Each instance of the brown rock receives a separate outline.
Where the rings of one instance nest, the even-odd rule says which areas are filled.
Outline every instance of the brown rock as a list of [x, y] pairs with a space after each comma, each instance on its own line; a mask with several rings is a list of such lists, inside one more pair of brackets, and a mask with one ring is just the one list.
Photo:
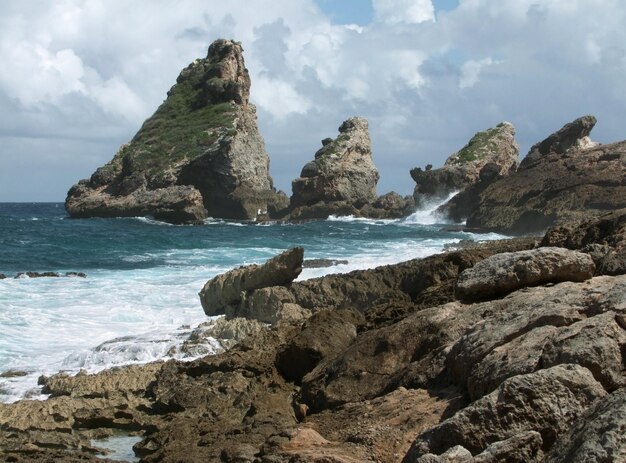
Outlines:
[[602, 387], [585, 368], [575, 365], [561, 365], [534, 373], [516, 376], [505, 381], [492, 393], [478, 400], [441, 423], [418, 436], [402, 462], [406, 463], [415, 462], [423, 455], [429, 453], [440, 454], [457, 445], [461, 445], [473, 453], [480, 453], [490, 445], [528, 431], [535, 431], [542, 435], [543, 450], [550, 449], [559, 434], [566, 432], [583, 414], [593, 401], [606, 395], [606, 391]]
[[502, 122], [495, 127], [482, 132], [476, 133], [468, 143], [460, 150], [449, 157], [441, 169], [426, 169], [416, 168], [411, 170], [411, 175], [416, 183], [414, 194], [415, 202], [419, 206], [433, 198], [445, 198], [452, 192], [461, 190], [478, 182], [481, 170], [489, 163], [495, 169], [498, 175], [506, 175], [517, 168], [519, 148], [514, 138], [515, 130], [509, 122]]
[[[315, 159], [304, 166], [299, 178], [292, 182], [293, 194], [290, 201], [291, 217], [296, 219], [311, 218], [312, 211], [296, 210], [298, 208], [307, 208], [317, 204], [331, 206], [336, 203], [357, 209], [376, 200], [376, 185], [380, 176], [373, 163], [371, 145], [367, 121], [359, 117], [354, 117], [343, 122], [339, 129], [340, 135], [335, 140], [326, 140], [323, 147], [315, 153]], [[319, 212], [324, 212], [323, 208], [319, 208]], [[328, 214], [319, 216], [325, 218]]]
[[565, 281], [583, 281], [592, 277], [595, 270], [595, 265], [592, 259], [586, 254], [561, 248], [549, 247], [494, 255], [478, 263], [472, 268], [464, 270], [459, 277], [455, 290], [455, 295], [460, 299], [466, 301], [486, 299], [502, 296], [525, 287]]
[[246, 315], [246, 301], [248, 297], [254, 290], [273, 286], [288, 285], [299, 275], [302, 269], [303, 256], [304, 248], [292, 248], [266, 262], [262, 265], [252, 265], [238, 268], [216, 277], [206, 283], [200, 293], [200, 298], [203, 309], [208, 316], [226, 314], [227, 318], [233, 318]]
[[576, 422], [569, 432], [562, 435], [555, 444], [545, 458], [545, 463], [574, 463], [607, 461], [608, 462], [626, 461], [626, 389], [622, 388], [605, 397], [599, 398], [581, 419]]
[[198, 223], [209, 217], [248, 220], [267, 218], [269, 213], [285, 207], [286, 198], [274, 190], [269, 172], [269, 159], [265, 151], [264, 142], [257, 128], [255, 108], [249, 102], [250, 80], [243, 58], [243, 49], [238, 42], [220, 39], [211, 44], [206, 58], [197, 60], [181, 71], [176, 83], [170, 90], [166, 100], [144, 124], [131, 141], [123, 146], [109, 163], [95, 171], [89, 180], [83, 180], [69, 190], [65, 208], [72, 217], [121, 217], [150, 215], [156, 219], [176, 223]]
[[[567, 125], [562, 129], [534, 147], [515, 173], [492, 183], [480, 194], [477, 205], [467, 220], [467, 227], [510, 233], [526, 233], [543, 231], [549, 227], [561, 225], [571, 221], [581, 221], [604, 214], [608, 211], [626, 207], [626, 142], [597, 146], [586, 141], [580, 143], [591, 128], [588, 122], [592, 119], [587, 117]], [[572, 126], [577, 130], [570, 134]]]

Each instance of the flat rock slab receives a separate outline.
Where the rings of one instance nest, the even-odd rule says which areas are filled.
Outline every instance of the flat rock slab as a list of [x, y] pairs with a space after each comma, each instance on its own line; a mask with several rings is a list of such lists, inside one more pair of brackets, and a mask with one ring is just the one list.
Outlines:
[[463, 301], [488, 300], [506, 295], [521, 288], [568, 281], [582, 282], [592, 277], [595, 270], [595, 265], [591, 257], [587, 254], [562, 248], [552, 247], [546, 247], [535, 249], [494, 255], [479, 262], [473, 267], [465, 270], [459, 276], [455, 290], [456, 297]]

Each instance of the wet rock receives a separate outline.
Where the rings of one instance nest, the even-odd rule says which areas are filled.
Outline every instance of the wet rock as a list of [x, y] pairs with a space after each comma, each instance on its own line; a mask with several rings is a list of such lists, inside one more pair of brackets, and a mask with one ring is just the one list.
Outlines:
[[528, 431], [537, 431], [541, 436], [544, 450], [549, 450], [559, 434], [566, 432], [584, 413], [587, 408], [597, 399], [605, 396], [606, 392], [586, 369], [577, 365], [561, 365], [533, 373], [516, 376], [505, 381], [493, 392], [471, 404], [448, 419], [418, 436], [403, 461], [405, 463], [414, 462], [427, 453], [440, 454], [457, 445], [461, 445], [474, 454], [480, 453], [490, 445]]
[[264, 324], [256, 320], [251, 320], [243, 318], [232, 318], [234, 319], [219, 318], [218, 320], [205, 323], [196, 328], [180, 348], [181, 352], [188, 356], [195, 356], [212, 354], [220, 350], [215, 348], [213, 341], [219, 343], [219, 347], [224, 350], [228, 350], [238, 343], [250, 336], [268, 328]]
[[561, 248], [548, 247], [538, 249], [509, 253], [497, 254], [478, 263], [473, 267], [464, 271], [459, 277], [455, 290], [456, 295], [460, 300], [468, 301], [495, 298], [505, 295], [521, 288], [565, 281], [583, 281], [592, 277], [595, 270], [595, 265], [592, 259], [586, 254]]

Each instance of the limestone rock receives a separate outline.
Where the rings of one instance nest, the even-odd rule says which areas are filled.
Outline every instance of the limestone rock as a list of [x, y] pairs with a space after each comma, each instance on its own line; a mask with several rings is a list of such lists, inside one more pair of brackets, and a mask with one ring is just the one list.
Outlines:
[[487, 164], [491, 164], [499, 175], [506, 175], [517, 168], [519, 148], [514, 138], [515, 130], [511, 123], [503, 122], [495, 127], [475, 134], [463, 148], [449, 157], [442, 168], [424, 170], [417, 168], [411, 170], [411, 175], [416, 184], [414, 195], [416, 203], [420, 205], [432, 198], [445, 198], [452, 192], [461, 190], [477, 182], [481, 171]]
[[577, 365], [561, 365], [533, 373], [516, 376], [505, 381], [493, 392], [471, 404], [440, 424], [426, 431], [417, 437], [402, 462], [407, 463], [415, 462], [423, 455], [429, 453], [440, 454], [457, 445], [461, 445], [472, 453], [479, 453], [486, 449], [489, 445], [528, 431], [535, 431], [542, 435], [543, 449], [550, 449], [559, 434], [567, 431], [583, 414], [588, 407], [597, 399], [605, 396], [606, 392], [586, 369]]
[[286, 379], [299, 383], [304, 375], [313, 370], [321, 360], [339, 354], [353, 342], [357, 334], [357, 326], [364, 323], [364, 317], [357, 312], [346, 310], [330, 311], [324, 310], [317, 313], [307, 320], [299, 334], [278, 352], [276, 363], [277, 368]]
[[455, 293], [459, 299], [468, 301], [493, 298], [505, 295], [521, 288], [565, 281], [583, 281], [592, 277], [595, 270], [595, 265], [593, 261], [587, 254], [554, 247], [544, 247], [539, 249], [494, 255], [478, 263], [473, 267], [466, 270], [460, 275], [455, 289]]
[[532, 372], [538, 369], [563, 363], [576, 363], [586, 367], [606, 389], [613, 390], [625, 382], [625, 365], [620, 353], [625, 347], [626, 338], [622, 328], [626, 305], [624, 298], [626, 287], [626, 277], [596, 277], [583, 283], [566, 282], [551, 286], [536, 287], [517, 291], [502, 299], [470, 305], [468, 309], [482, 314], [483, 319], [467, 329], [448, 351], [446, 362], [448, 374], [453, 382], [466, 390], [470, 400], [475, 400], [492, 391], [507, 378]]
[[586, 115], [568, 123], [558, 131], [552, 134], [542, 141], [532, 146], [529, 152], [519, 165], [522, 170], [535, 164], [544, 156], [550, 153], [562, 154], [573, 149], [584, 149], [597, 146], [597, 143], [591, 142], [589, 138], [590, 133], [598, 120], [593, 115]]
[[545, 458], [545, 463], [569, 463], [598, 462], [602, 461], [611, 462], [626, 461], [626, 389], [622, 388], [605, 397], [598, 399], [583, 417], [577, 421], [568, 433], [562, 435]]
[[254, 290], [277, 286], [284, 286], [290, 284], [302, 271], [304, 248], [293, 248], [273, 258], [261, 265], [255, 264], [238, 268], [217, 276], [206, 283], [200, 293], [200, 298], [203, 309], [208, 316], [226, 314], [227, 318], [233, 318], [246, 315], [249, 297], [253, 294]]
[[339, 355], [323, 361], [302, 379], [301, 397], [312, 409], [317, 411], [338, 406], [350, 402], [372, 399], [381, 395], [393, 385], [402, 384], [413, 387], [426, 387], [430, 381], [438, 377], [445, 368], [445, 349], [461, 336], [466, 327], [480, 321], [481, 312], [468, 310], [456, 302], [442, 306], [423, 310], [387, 327], [369, 331], [360, 336], [346, 349]]
[[69, 190], [65, 208], [72, 217], [107, 217], [151, 215], [160, 220], [176, 223], [200, 222], [208, 216], [248, 220], [266, 217], [270, 213], [285, 206], [284, 199], [274, 190], [269, 172], [269, 159], [265, 151], [264, 142], [257, 128], [255, 109], [249, 102], [250, 80], [243, 58], [241, 44], [221, 38], [212, 44], [205, 59], [196, 60], [183, 70], [163, 103], [143, 125], [130, 142], [122, 146], [113, 159], [94, 173], [89, 180], [83, 180]]
[[626, 209], [620, 209], [615, 211], [581, 223], [571, 223], [548, 230], [541, 243], [542, 246], [559, 246], [571, 249], [578, 249], [590, 254], [596, 264], [596, 274], [618, 275], [626, 273]]
[[[574, 221], [578, 222], [605, 214], [609, 211], [626, 207], [626, 141], [597, 146], [589, 143], [577, 143], [590, 129], [589, 118], [583, 118], [565, 127], [531, 149], [529, 160], [522, 163], [518, 170], [505, 178], [495, 181], [479, 194], [476, 206], [467, 219], [467, 227], [509, 233], [533, 233]], [[576, 129], [573, 134], [569, 133], [572, 127]]]
[[[299, 177], [292, 182], [293, 193], [290, 202], [290, 207], [294, 209], [313, 206], [319, 203], [330, 205], [334, 203], [344, 203], [349, 206], [359, 209], [368, 203], [372, 203], [377, 199], [376, 190], [379, 174], [372, 160], [372, 153], [367, 120], [359, 117], [353, 117], [343, 122], [339, 128], [339, 136], [334, 140], [328, 139], [323, 142], [323, 147], [315, 153], [315, 159], [304, 166]], [[295, 217], [303, 213], [291, 213]]]

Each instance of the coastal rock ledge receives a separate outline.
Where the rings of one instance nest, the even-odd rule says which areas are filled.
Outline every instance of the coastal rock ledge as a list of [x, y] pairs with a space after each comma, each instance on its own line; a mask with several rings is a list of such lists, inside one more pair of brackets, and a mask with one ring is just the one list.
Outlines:
[[288, 197], [275, 191], [269, 172], [269, 158], [265, 150], [264, 141], [257, 127], [255, 107], [249, 103], [250, 80], [240, 43], [219, 38], [210, 46], [206, 59], [198, 59], [182, 70], [166, 99], [151, 117], [147, 119], [130, 142], [122, 146], [110, 162], [96, 170], [90, 179], [82, 180], [69, 190], [65, 205], [71, 217], [100, 217], [149, 216], [172, 223], [194, 223], [212, 217], [241, 220], [256, 220], [286, 206]]

